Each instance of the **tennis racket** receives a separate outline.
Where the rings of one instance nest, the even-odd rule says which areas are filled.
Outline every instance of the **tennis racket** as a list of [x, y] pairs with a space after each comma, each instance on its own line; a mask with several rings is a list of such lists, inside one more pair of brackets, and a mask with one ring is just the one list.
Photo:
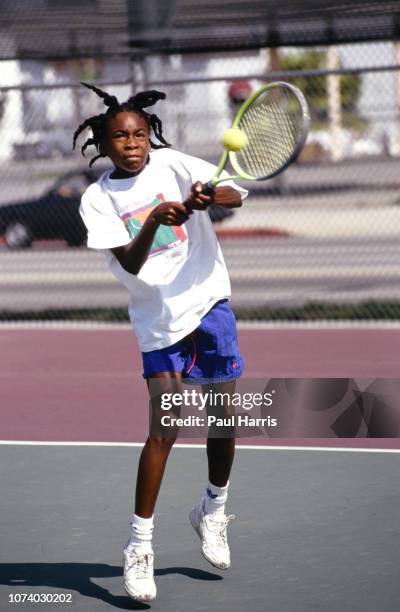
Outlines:
[[[304, 95], [296, 86], [283, 82], [274, 82], [266, 85], [254, 92], [243, 104], [236, 115], [231, 127], [239, 130], [239, 136], [244, 143], [240, 150], [235, 151], [226, 146], [214, 177], [205, 186], [204, 194], [209, 192], [218, 184], [231, 179], [255, 180], [260, 181], [274, 177], [286, 169], [291, 163], [295, 161], [302, 149], [307, 137], [310, 121], [308, 106]], [[226, 177], [220, 176], [229, 161], [236, 174]]]

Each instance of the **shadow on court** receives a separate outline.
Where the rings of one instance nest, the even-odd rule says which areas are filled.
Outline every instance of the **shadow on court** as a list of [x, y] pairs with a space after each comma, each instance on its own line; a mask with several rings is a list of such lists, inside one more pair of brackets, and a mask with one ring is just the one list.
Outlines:
[[[123, 572], [122, 567], [98, 563], [2, 563], [0, 567], [0, 585], [9, 586], [16, 592], [20, 593], [28, 587], [39, 587], [35, 592], [44, 592], [42, 587], [54, 589], [58, 592], [62, 590], [68, 593], [77, 592], [86, 597], [100, 600], [116, 608], [131, 610], [141, 610], [150, 609], [149, 605], [133, 601], [127, 596], [114, 595], [108, 590], [93, 582], [92, 579], [121, 577]], [[196, 568], [186, 567], [168, 567], [155, 570], [155, 576], [181, 575], [198, 581], [217, 581], [223, 579], [219, 575]]]

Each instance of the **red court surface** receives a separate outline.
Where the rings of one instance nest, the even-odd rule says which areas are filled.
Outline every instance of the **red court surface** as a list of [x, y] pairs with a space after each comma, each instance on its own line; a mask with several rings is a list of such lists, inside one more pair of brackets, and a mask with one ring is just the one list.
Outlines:
[[[147, 389], [141, 375], [141, 359], [133, 333], [128, 328], [98, 329], [70, 328], [36, 328], [28, 329], [4, 328], [0, 330], [1, 440], [73, 442], [144, 442], [148, 426]], [[305, 328], [241, 328], [239, 332], [240, 346], [246, 362], [245, 378], [400, 378], [400, 328]], [[342, 439], [297, 439], [241, 438], [241, 444], [320, 446], [382, 448], [400, 448], [399, 438]], [[190, 440], [180, 439], [184, 443]]]

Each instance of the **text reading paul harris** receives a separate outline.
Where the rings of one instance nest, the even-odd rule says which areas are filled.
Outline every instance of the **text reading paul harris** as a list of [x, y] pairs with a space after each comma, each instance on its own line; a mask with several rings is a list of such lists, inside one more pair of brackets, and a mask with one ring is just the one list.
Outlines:
[[241, 427], [277, 427], [277, 419], [269, 416], [264, 418], [258, 417], [252, 417], [246, 413], [242, 415], [232, 415], [228, 417], [221, 418], [213, 415], [203, 416], [198, 416], [192, 415], [182, 418], [171, 415], [163, 415], [161, 418], [161, 424], [165, 427], [204, 427], [205, 425], [210, 426], [212, 425], [218, 427], [232, 427], [236, 426]]

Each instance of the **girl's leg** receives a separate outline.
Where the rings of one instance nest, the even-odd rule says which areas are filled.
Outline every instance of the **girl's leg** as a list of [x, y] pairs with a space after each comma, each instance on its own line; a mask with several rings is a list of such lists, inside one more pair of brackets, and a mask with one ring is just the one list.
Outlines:
[[[218, 487], [224, 487], [228, 482], [234, 458], [235, 450], [235, 432], [234, 427], [224, 426], [223, 433], [226, 437], [221, 437], [222, 433], [221, 428], [211, 424], [209, 431], [207, 441], [208, 474], [210, 483]], [[234, 380], [229, 382], [212, 385], [211, 387], [203, 387], [203, 392], [211, 390], [215, 393], [228, 394], [230, 396], [235, 392], [236, 384]], [[220, 418], [228, 418], [234, 414], [234, 408], [231, 407], [229, 402], [225, 402], [216, 408], [208, 409], [208, 414], [213, 414]]]
[[181, 375], [177, 373], [162, 372], [154, 375], [147, 380], [150, 396], [151, 420], [149, 436], [141, 454], [138, 471], [136, 489], [135, 514], [132, 518], [130, 525], [131, 529], [131, 536], [124, 550], [124, 566], [125, 588], [127, 592], [133, 599], [146, 602], [153, 600], [156, 596], [157, 591], [154, 579], [154, 555], [152, 547], [153, 515], [156, 501], [168, 456], [177, 435], [177, 430], [171, 427], [163, 429], [161, 425], [161, 394], [166, 393], [175, 393], [181, 391]]
[[162, 428], [161, 423], [161, 416], [166, 413], [161, 409], [161, 395], [165, 393], [180, 393], [182, 389], [181, 374], [174, 372], [161, 372], [153, 375], [147, 382], [150, 396], [151, 416], [150, 433], [140, 456], [137, 478], [135, 504], [135, 514], [143, 518], [150, 518], [154, 513], [155, 505], [169, 453], [177, 437], [178, 429], [170, 427]]
[[[229, 421], [223, 428], [216, 425], [211, 425], [208, 432], [207, 445], [208, 469], [209, 481], [200, 501], [192, 510], [188, 518], [201, 540], [203, 556], [214, 566], [224, 570], [230, 567], [230, 554], [226, 532], [228, 523], [234, 516], [225, 516], [225, 503], [227, 498], [229, 478], [234, 457], [235, 445], [235, 426], [230, 426]], [[231, 395], [235, 390], [235, 381], [203, 387], [203, 393], [210, 391], [223, 394], [224, 400], [217, 406], [212, 405], [207, 408], [207, 414], [228, 419], [234, 414], [234, 410], [229, 399]]]

